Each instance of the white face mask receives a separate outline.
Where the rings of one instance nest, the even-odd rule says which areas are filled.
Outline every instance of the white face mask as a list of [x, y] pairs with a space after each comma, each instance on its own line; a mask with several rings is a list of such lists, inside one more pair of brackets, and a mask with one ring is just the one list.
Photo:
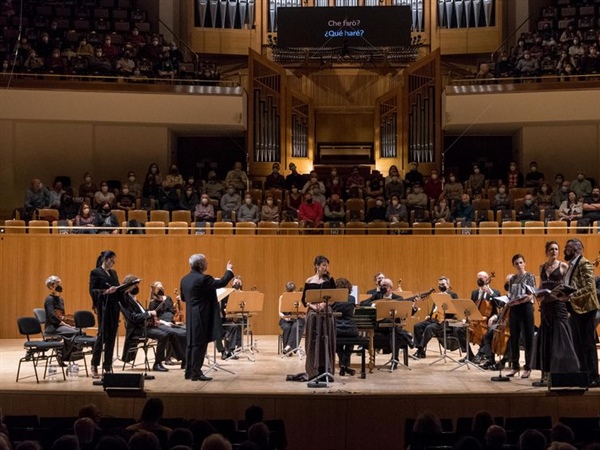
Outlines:
[[204, 198], [201, 200], [203, 202], [201, 203], [206, 205], [208, 203], [208, 199]]
[[273, 201], [271, 200], [267, 200], [267, 204], [270, 206], [274, 205], [273, 204]]
[[250, 205], [252, 203], [252, 199], [250, 198], [246, 198], [245, 200], [246, 204]]

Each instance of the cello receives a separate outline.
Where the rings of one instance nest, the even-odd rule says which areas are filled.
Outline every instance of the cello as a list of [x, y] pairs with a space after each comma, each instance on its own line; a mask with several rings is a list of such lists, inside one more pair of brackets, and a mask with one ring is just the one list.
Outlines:
[[[485, 320], [473, 322], [469, 330], [470, 336], [470, 342], [479, 346], [482, 342], [484, 337], [488, 330], [488, 319], [490, 318], [493, 308], [492, 301], [489, 299], [479, 299], [476, 304], [479, 311]], [[495, 273], [493, 270], [489, 276], [486, 285], [490, 284], [492, 279], [495, 278]]]
[[496, 329], [494, 329], [494, 335], [492, 340], [491, 349], [493, 354], [500, 355], [504, 355], [506, 351], [508, 342], [510, 338], [510, 329], [509, 325], [510, 315], [510, 305], [506, 304], [503, 308], [502, 312], [499, 317]]

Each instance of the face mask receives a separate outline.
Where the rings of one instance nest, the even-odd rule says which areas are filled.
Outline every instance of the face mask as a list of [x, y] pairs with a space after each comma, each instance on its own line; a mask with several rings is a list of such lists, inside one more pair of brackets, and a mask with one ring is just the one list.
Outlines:
[[516, 170], [516, 166], [510, 166], [510, 169], [511, 171], [515, 171]]
[[127, 189], [123, 189], [122, 192], [125, 196], [126, 195], [129, 193], [129, 190]]
[[106, 215], [110, 214], [110, 208], [103, 208], [102, 211], [102, 213]]
[[482, 279], [477, 279], [477, 284], [479, 287], [483, 287], [485, 285], [485, 281]]
[[91, 184], [91, 177], [86, 177], [85, 180], [85, 182], [89, 184], [90, 182]]
[[562, 186], [561, 191], [566, 193], [568, 190], [568, 188], [567, 187], [563, 187]]
[[233, 195], [235, 191], [235, 189], [230, 189], [228, 190], [229, 194]]
[[472, 171], [476, 174], [480, 173], [480, 169], [475, 169]]
[[392, 200], [392, 205], [397, 206], [398, 204], [398, 200]]
[[102, 186], [101, 190], [103, 191], [101, 192], [106, 192], [108, 191], [108, 187], [106, 186]]
[[499, 189], [499, 193], [501, 194], [505, 194], [506, 190], [502, 188], [503, 189]]
[[250, 205], [252, 203], [252, 199], [250, 198], [246, 198], [245, 200], [246, 204]]
[[392, 177], [391, 182], [396, 183], [398, 182], [398, 178], [396, 177]]
[[531, 169], [532, 173], [533, 172], [537, 171], [537, 167], [536, 166], [532, 166]]
[[438, 287], [441, 292], [445, 292], [447, 290], [447, 286], [443, 285], [439, 285]]
[[193, 178], [188, 180], [188, 184], [193, 185], [195, 180]]
[[297, 193], [298, 191], [298, 189], [297, 188], [293, 188], [292, 191], [293, 193]]
[[157, 290], [157, 294], [162, 296], [163, 294], [164, 296], [164, 288], [161, 288]]
[[565, 253], [564, 256], [565, 261], [567, 261], [567, 262], [572, 260], [575, 256], [574, 254], [569, 254]]
[[541, 188], [542, 193], [543, 192], [547, 192], [548, 190], [548, 188], [544, 186], [544, 187]]
[[241, 284], [237, 283], [233, 284], [232, 286], [234, 289], [239, 290], [241, 289]]
[[307, 199], [306, 198], [306, 203], [311, 204], [313, 201], [313, 199], [311, 198]]
[[135, 287], [131, 289], [130, 293], [133, 295], [137, 295], [139, 292], [139, 287], [135, 286]]
[[155, 174], [157, 173], [157, 169], [158, 168], [154, 167], [152, 168], [151, 169], [151, 173]]
[[331, 174], [332, 178], [333, 177], [337, 176], [337, 172], [336, 171], [332, 171]]
[[318, 189], [313, 189], [313, 195], [318, 195], [320, 194], [320, 190]]
[[378, 202], [377, 200], [376, 205], [380, 207], [381, 206], [383, 205], [383, 202], [379, 201]]
[[90, 208], [84, 208], [83, 211], [84, 214], [88, 214], [90, 210], [88, 209]]
[[456, 178], [455, 180], [455, 177], [450, 177], [450, 182], [453, 182], [451, 183], [455, 182]]
[[267, 200], [267, 205], [271, 206], [273, 205], [273, 201], [271, 200]]
[[311, 178], [311, 182], [314, 183], [318, 182], [317, 181], [317, 178], [313, 178], [315, 177]]
[[130, 176], [129, 179], [130, 182], [134, 182], [135, 181], [135, 177], [134, 176]]
[[532, 201], [530, 200], [526, 200], [525, 203], [527, 206], [531, 206], [532, 205]]
[[206, 205], [207, 203], [208, 205], [208, 199], [204, 198], [201, 200], [202, 204]]
[[578, 180], [580, 180], [580, 181], [584, 179], [584, 176], [582, 175], [578, 175]]
[[63, 287], [61, 285], [57, 285], [59, 286], [56, 286], [55, 290], [56, 292], [61, 293], [63, 291]]
[[439, 207], [441, 210], [445, 209], [447, 205], [445, 204], [447, 203], [439, 203]]
[[338, 185], [339, 183], [339, 181], [337, 180], [333, 180], [333, 185]]
[[432, 174], [431, 177], [432, 180], [435, 180], [439, 177], [435, 174]]
[[191, 190], [187, 190], [186, 193], [186, 194], [189, 198], [193, 193], [193, 191]]

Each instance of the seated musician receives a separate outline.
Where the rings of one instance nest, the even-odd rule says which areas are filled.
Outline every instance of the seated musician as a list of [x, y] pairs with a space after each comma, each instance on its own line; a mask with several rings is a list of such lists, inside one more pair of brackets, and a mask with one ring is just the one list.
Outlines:
[[[279, 326], [283, 333], [283, 354], [291, 356], [294, 349], [298, 348], [301, 339], [304, 331], [305, 323], [305, 317], [294, 317], [287, 311], [282, 311], [282, 296], [279, 297], [279, 318], [280, 316]], [[286, 292], [295, 292], [295, 283], [289, 280], [286, 284]]]
[[[216, 341], [217, 350], [221, 353], [223, 360], [234, 359], [239, 359], [235, 354], [235, 349], [242, 346], [241, 338], [242, 339], [240, 327], [238, 325], [238, 319], [227, 317], [227, 307], [229, 295], [220, 301], [221, 311], [221, 315], [224, 332], [223, 338]], [[239, 291], [243, 290], [242, 276], [236, 275], [232, 282], [232, 288]]]
[[[504, 354], [497, 364], [492, 344], [496, 334], [496, 330], [500, 327], [508, 329], [508, 309], [498, 301], [493, 301], [494, 306], [493, 313], [488, 320], [488, 329], [482, 340], [482, 346], [480, 351], [484, 353], [485, 357], [485, 361], [481, 366], [482, 368], [492, 370], [497, 370], [504, 367], [506, 363], [509, 359], [510, 353], [508, 342], [506, 342]], [[510, 274], [506, 277], [505, 290], [508, 290], [510, 278], [515, 274]]]
[[[471, 300], [475, 302], [484, 319], [481, 323], [473, 323], [473, 327], [484, 327], [484, 332], [475, 332], [471, 337], [471, 341], [478, 340], [479, 349], [478, 353], [474, 356], [469, 343], [466, 342], [466, 330], [463, 328], [456, 328], [456, 333], [462, 348], [468, 347], [469, 358], [473, 363], [478, 364], [486, 357], [486, 350], [484, 347], [482, 334], [491, 333], [490, 340], [490, 346], [494, 331], [488, 331], [488, 321], [494, 324], [498, 318], [498, 311], [495, 303], [491, 298], [500, 296], [500, 292], [490, 287], [491, 278], [484, 270], [477, 274], [477, 281], [478, 288], [471, 292]], [[491, 348], [487, 350], [491, 352]]]
[[[397, 361], [398, 359], [400, 348], [409, 347], [413, 348], [413, 336], [408, 332], [398, 327], [394, 327], [396, 344], [392, 346], [392, 340], [394, 338], [390, 331], [390, 328], [384, 327], [386, 328], [378, 328], [377, 333], [385, 335], [389, 334], [390, 344], [390, 349], [395, 347], [395, 353], [392, 358]], [[380, 289], [369, 298], [361, 302], [359, 306], [372, 306], [379, 300], [394, 300], [401, 301], [405, 299], [392, 291], [393, 287], [393, 282], [388, 278], [384, 278], [380, 284]], [[390, 322], [390, 319], [384, 319], [378, 323]], [[396, 369], [398, 363], [393, 363], [392, 369]]]
[[[437, 320], [435, 316], [436, 309], [435, 306], [432, 312], [425, 320], [414, 325], [414, 340], [417, 350], [414, 355], [417, 358], [426, 358], [426, 350], [428, 342], [435, 336], [440, 336], [443, 332], [443, 323]], [[441, 276], [438, 280], [438, 285], [439, 293], [447, 294], [453, 299], [458, 299], [458, 295], [452, 291], [449, 278], [445, 276]]]
[[63, 337], [64, 341], [64, 346], [60, 355], [60, 362], [69, 360], [74, 343], [74, 337], [79, 334], [78, 330], [71, 324], [65, 323], [65, 310], [64, 301], [59, 294], [63, 291], [62, 281], [58, 276], [52, 275], [46, 279], [46, 287], [50, 290], [50, 294], [46, 298], [44, 302], [44, 307], [46, 318], [44, 326], [44, 330], [46, 334], [54, 334]]
[[381, 272], [379, 272], [374, 276], [375, 286], [374, 288], [367, 291], [366, 294], [371, 295], [373, 295], [379, 291], [381, 282], [386, 278], [385, 274]]
[[[150, 297], [150, 301], [147, 309], [151, 311], [156, 311], [158, 322], [162, 325], [172, 328], [173, 334], [176, 335], [179, 341], [179, 348], [185, 349], [187, 345], [186, 330], [185, 326], [177, 326], [175, 318], [176, 314], [175, 305], [171, 297], [165, 294], [165, 289], [160, 281], [155, 281], [151, 286]], [[174, 365], [172, 358], [178, 359], [178, 352], [168, 343], [166, 351], [166, 356], [165, 365]]]
[[[166, 347], [169, 342], [177, 351], [178, 359], [184, 360], [184, 349], [180, 348], [179, 341], [173, 332], [172, 328], [161, 324], [156, 321], [157, 317], [156, 311], [149, 311], [144, 308], [138, 300], [139, 286], [134, 283], [125, 293], [120, 304], [121, 311], [125, 317], [126, 325], [126, 334], [123, 351], [123, 362], [129, 362], [136, 356], [129, 350], [135, 347], [135, 338], [143, 336], [157, 340], [156, 356], [152, 371], [165, 372], [169, 370], [163, 365], [166, 357]], [[127, 275], [122, 283], [126, 284], [133, 281], [137, 278], [131, 275]]]
[[[358, 336], [358, 329], [353, 319], [355, 305], [356, 301], [354, 297], [350, 294], [352, 290], [352, 284], [345, 278], [339, 277], [336, 281], [336, 289], [348, 289], [348, 300], [345, 302], [337, 302], [332, 304], [332, 311], [341, 313], [341, 317], [335, 317], [336, 337], [354, 337]], [[340, 376], [347, 374], [353, 376], [357, 372], [350, 367], [351, 356], [353, 349], [353, 345], [342, 344], [336, 343], [336, 352], [338, 356], [340, 368]]]

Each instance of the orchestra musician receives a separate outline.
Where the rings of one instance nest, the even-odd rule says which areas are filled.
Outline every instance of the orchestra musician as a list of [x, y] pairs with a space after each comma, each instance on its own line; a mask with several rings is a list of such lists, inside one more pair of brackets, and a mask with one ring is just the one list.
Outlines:
[[536, 287], [534, 275], [525, 271], [526, 265], [524, 258], [521, 254], [515, 254], [512, 258], [512, 263], [517, 272], [509, 281], [510, 313], [510, 333], [513, 338], [510, 339], [510, 360], [512, 368], [505, 376], [512, 377], [520, 373], [520, 369], [519, 358], [520, 354], [519, 343], [519, 337], [523, 332], [525, 347], [525, 363], [523, 372], [520, 378], [529, 378], [531, 371], [530, 366], [533, 346], [534, 328], [533, 303], [535, 297], [532, 293]]
[[[222, 338], [216, 341], [217, 350], [221, 353], [223, 360], [238, 359], [234, 352], [237, 347], [241, 347], [242, 342], [241, 329], [238, 325], [238, 319], [227, 317], [227, 307], [229, 299], [229, 295], [222, 299], [220, 303], [221, 316], [224, 332]], [[243, 285], [242, 278], [240, 275], [236, 275], [233, 279], [232, 284], [232, 288], [238, 291], [243, 291]]]
[[[399, 352], [401, 348], [408, 347], [413, 347], [413, 336], [408, 332], [399, 327], [378, 327], [376, 333], [384, 335], [389, 335], [390, 349], [394, 348], [395, 352], [393, 356], [394, 361], [399, 361]], [[385, 277], [380, 283], [380, 289], [374, 293], [371, 297], [361, 302], [359, 306], [372, 306], [379, 300], [389, 300], [404, 301], [403, 297], [396, 294], [392, 291], [393, 287], [393, 283], [391, 279]], [[386, 319], [379, 321], [379, 324], [384, 323], [391, 323], [391, 319]], [[392, 361], [392, 370], [397, 369], [397, 363]], [[395, 339], [393, 336], [389, 328], [393, 328], [395, 333]], [[396, 340], [395, 345], [392, 345], [392, 339]]]
[[[329, 273], [329, 261], [327, 257], [320, 255], [314, 259], [314, 275], [306, 279], [302, 297], [302, 301], [303, 305], [307, 306], [305, 350], [306, 354], [306, 362], [305, 367], [309, 379], [312, 379], [320, 375], [328, 372], [333, 373], [332, 367], [326, 367], [326, 351], [328, 354], [328, 361], [332, 364], [335, 360], [334, 350], [336, 346], [335, 339], [335, 322], [329, 305], [329, 314], [325, 314], [326, 302], [318, 303], [311, 303], [307, 305], [306, 298], [306, 292], [310, 290], [335, 289], [335, 281]], [[321, 339], [326, 333], [328, 337], [328, 348], [325, 347], [325, 339]]]
[[[482, 323], [474, 324], [476, 333], [473, 333], [473, 341], [479, 345], [478, 353], [471, 359], [474, 364], [480, 364], [484, 358], [494, 360], [493, 353], [490, 358], [491, 348], [491, 340], [493, 337], [493, 331], [492, 326], [498, 321], [499, 313], [497, 305], [493, 298], [501, 296], [500, 291], [489, 287], [492, 279], [485, 270], [477, 273], [476, 280], [478, 288], [471, 292], [471, 299], [477, 306], [483, 317]], [[469, 355], [473, 355], [470, 344], [465, 342], [466, 338], [466, 330], [464, 338], [462, 336], [463, 330], [457, 330], [461, 344], [469, 347], [468, 349]], [[484, 345], [488, 340], [490, 344], [489, 348]], [[489, 335], [486, 342], [485, 335]]]
[[[345, 302], [337, 302], [332, 305], [333, 311], [342, 314], [335, 319], [336, 337], [356, 337], [359, 333], [357, 326], [353, 319], [356, 300], [351, 294], [352, 289], [352, 285], [348, 279], [341, 277], [336, 280], [336, 289], [348, 289], [348, 300]], [[353, 345], [343, 344], [336, 344], [336, 352], [338, 356], [340, 369], [339, 373], [341, 377], [347, 374], [351, 376], [355, 375], [355, 370], [350, 367], [351, 357], [353, 350]]]
[[600, 304], [597, 295], [593, 267], [592, 263], [583, 256], [583, 243], [578, 239], [568, 239], [563, 252], [565, 260], [570, 264], [564, 279], [565, 284], [578, 289], [569, 296], [564, 295], [557, 297], [562, 300], [568, 300], [567, 307], [570, 314], [569, 320], [576, 352], [580, 365], [580, 370], [588, 373], [588, 387], [600, 387], [600, 380], [598, 370], [598, 358], [595, 341], [594, 319], [597, 312], [600, 308]]
[[[177, 339], [177, 335], [171, 331], [171, 327], [155, 322], [157, 315], [157, 310], [146, 310], [137, 299], [139, 292], [139, 287], [137, 283], [127, 289], [120, 304], [122, 313], [125, 318], [126, 326], [126, 335], [123, 350], [123, 362], [129, 362], [135, 358], [135, 354], [129, 350], [135, 347], [135, 338], [143, 336], [156, 340], [157, 342], [155, 362], [152, 369], [153, 371], [164, 372], [169, 371], [163, 364], [166, 358], [166, 350], [168, 343], [175, 349], [178, 359], [183, 359], [183, 351]], [[124, 280], [124, 284], [132, 283], [138, 278], [132, 275], [127, 275]]]
[[221, 338], [223, 333], [221, 318], [216, 289], [225, 287], [234, 276], [231, 261], [227, 263], [225, 272], [222, 277], [216, 279], [205, 273], [208, 267], [207, 258], [202, 254], [194, 254], [189, 257], [190, 273], [183, 277], [180, 283], [180, 290], [181, 300], [186, 303], [186, 326], [187, 338], [185, 378], [194, 381], [210, 381], [212, 378], [205, 375], [201, 370], [205, 359], [208, 343]]
[[[292, 317], [289, 312], [282, 312], [282, 296], [279, 297], [279, 318], [280, 316], [279, 326], [283, 333], [283, 354], [291, 356], [290, 351], [298, 347], [299, 343], [296, 339], [300, 340], [303, 334], [305, 325], [305, 317]], [[285, 288], [287, 292], [295, 292], [295, 283], [292, 281], [288, 281]]]
[[116, 254], [111, 250], [105, 250], [99, 256], [96, 263], [96, 268], [90, 272], [89, 289], [93, 304], [93, 308], [98, 318], [98, 332], [91, 359], [91, 372], [93, 378], [100, 378], [98, 370], [103, 350], [104, 355], [102, 373], [111, 373], [116, 336], [118, 331], [120, 308], [119, 303], [123, 294], [117, 290], [119, 283], [118, 275], [113, 268], [116, 261]]
[[365, 293], [372, 296], [373, 295], [379, 291], [381, 286], [381, 282], [386, 278], [385, 274], [381, 272], [378, 272], [374, 277], [375, 284], [375, 288], [369, 290]]
[[44, 307], [46, 318], [44, 326], [45, 333], [56, 335], [63, 337], [64, 342], [64, 346], [58, 357], [59, 362], [61, 365], [63, 361], [68, 361], [74, 344], [74, 337], [78, 334], [78, 330], [73, 326], [67, 324], [64, 320], [65, 312], [64, 299], [59, 295], [63, 292], [62, 280], [57, 275], [52, 275], [47, 278], [45, 283], [50, 292], [44, 302]]
[[[426, 349], [429, 341], [435, 336], [439, 336], [443, 331], [444, 324], [436, 319], [434, 316], [436, 310], [435, 306], [432, 312], [425, 320], [414, 325], [414, 343], [417, 349], [414, 355], [417, 358], [426, 358]], [[452, 290], [449, 278], [443, 275], [438, 278], [438, 292], [449, 295], [451, 299], [458, 299], [458, 295]]]
[[579, 363], [573, 342], [572, 334], [568, 319], [569, 315], [565, 301], [559, 300], [555, 295], [563, 284], [569, 265], [557, 259], [560, 252], [559, 244], [555, 241], [548, 241], [545, 246], [545, 252], [548, 259], [540, 268], [541, 289], [547, 289], [552, 293], [540, 296], [541, 321], [536, 340], [536, 344], [533, 350], [532, 369], [542, 371], [541, 380], [531, 384], [536, 387], [542, 387], [547, 386], [547, 377], [550, 372], [557, 372], [568, 373], [579, 372]]
[[166, 295], [164, 287], [160, 281], [154, 281], [150, 287], [150, 301], [148, 305], [148, 310], [152, 311], [156, 311], [155, 323], [165, 327], [169, 328], [169, 334], [175, 334], [178, 344], [175, 348], [170, 341], [167, 343], [165, 365], [173, 365], [172, 358], [183, 361], [185, 354], [185, 350], [187, 343], [186, 331], [184, 326], [177, 325], [175, 322], [175, 305], [171, 296]]

